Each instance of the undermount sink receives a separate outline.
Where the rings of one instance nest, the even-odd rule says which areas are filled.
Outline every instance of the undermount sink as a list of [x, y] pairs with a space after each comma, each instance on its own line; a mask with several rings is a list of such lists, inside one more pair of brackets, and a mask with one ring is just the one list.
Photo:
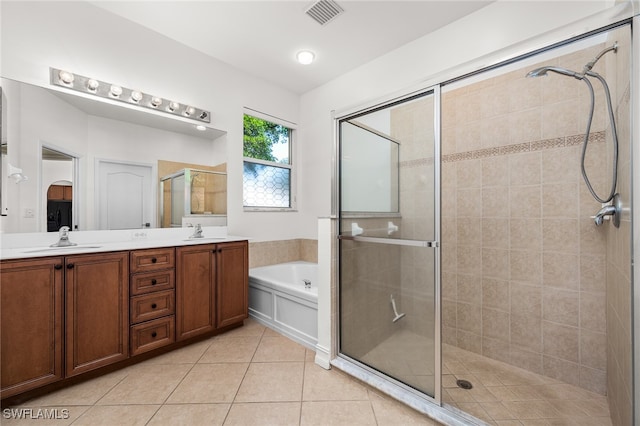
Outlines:
[[22, 253], [28, 253], [47, 252], [54, 251], [69, 250], [92, 249], [96, 248], [100, 248], [103, 246], [91, 245], [77, 245], [73, 246], [53, 247], [48, 247], [26, 250]]

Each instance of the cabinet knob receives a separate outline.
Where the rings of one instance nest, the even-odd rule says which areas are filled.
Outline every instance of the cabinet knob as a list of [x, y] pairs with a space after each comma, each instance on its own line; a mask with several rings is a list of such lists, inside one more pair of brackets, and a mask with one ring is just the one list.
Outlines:
[[157, 258], [153, 257], [151, 260], [152, 263], [156, 263], [157, 262]]
[[157, 280], [155, 278], [151, 280], [151, 285], [155, 285], [157, 284]]
[[67, 269], [72, 269], [74, 268], [74, 264], [72, 263], [70, 263], [66, 265]]
[[61, 264], [56, 264], [54, 267], [55, 270], [61, 270], [63, 267], [63, 265]]
[[151, 337], [153, 338], [157, 337], [157, 333], [155, 331], [151, 333]]
[[153, 303], [151, 306], [152, 309], [156, 309], [157, 305], [156, 303]]

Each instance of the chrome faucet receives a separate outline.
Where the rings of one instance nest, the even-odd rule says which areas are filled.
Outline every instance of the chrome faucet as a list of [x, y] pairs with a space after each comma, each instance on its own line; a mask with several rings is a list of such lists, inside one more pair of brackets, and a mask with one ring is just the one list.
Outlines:
[[612, 201], [612, 204], [604, 206], [599, 210], [593, 218], [596, 226], [601, 226], [604, 222], [605, 216], [611, 216], [613, 225], [617, 228], [620, 226], [620, 218], [622, 211], [622, 206], [619, 194], [615, 194]]
[[58, 242], [54, 243], [49, 247], [66, 247], [78, 245], [76, 243], [72, 243], [69, 239], [69, 234], [70, 228], [67, 226], [62, 226], [59, 230], [59, 238]]
[[599, 212], [594, 216], [594, 220], [597, 227], [603, 224], [605, 216], [612, 216], [616, 214], [616, 209], [614, 206], [608, 205], [599, 210]]
[[202, 224], [196, 224], [193, 234], [188, 238], [203, 238], [203, 231], [201, 225]]

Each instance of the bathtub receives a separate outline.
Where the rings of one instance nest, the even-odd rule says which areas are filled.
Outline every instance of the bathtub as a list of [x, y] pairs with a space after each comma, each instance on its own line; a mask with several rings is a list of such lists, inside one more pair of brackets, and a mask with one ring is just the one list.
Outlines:
[[[310, 348], [314, 349], [317, 342], [317, 263], [298, 261], [261, 267], [251, 268], [249, 272], [249, 315], [260, 323], [273, 329]], [[311, 280], [311, 288], [306, 288], [303, 280]]]

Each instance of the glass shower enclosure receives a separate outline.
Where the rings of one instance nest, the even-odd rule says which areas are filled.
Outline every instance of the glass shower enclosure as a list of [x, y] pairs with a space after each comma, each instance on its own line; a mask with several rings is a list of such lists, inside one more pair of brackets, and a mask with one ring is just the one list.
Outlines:
[[160, 222], [162, 228], [173, 227], [182, 227], [185, 221], [194, 225], [203, 217], [226, 219], [227, 207], [226, 203], [227, 195], [226, 191], [227, 185], [227, 177], [225, 172], [208, 171], [190, 168], [184, 168], [172, 174], [160, 178], [161, 186], [160, 190], [161, 202]]
[[434, 88], [377, 108], [338, 118], [339, 192], [339, 357], [379, 377], [421, 397], [427, 396], [440, 402], [440, 381], [439, 308], [437, 304], [439, 283], [439, 154], [436, 122], [439, 88]]

